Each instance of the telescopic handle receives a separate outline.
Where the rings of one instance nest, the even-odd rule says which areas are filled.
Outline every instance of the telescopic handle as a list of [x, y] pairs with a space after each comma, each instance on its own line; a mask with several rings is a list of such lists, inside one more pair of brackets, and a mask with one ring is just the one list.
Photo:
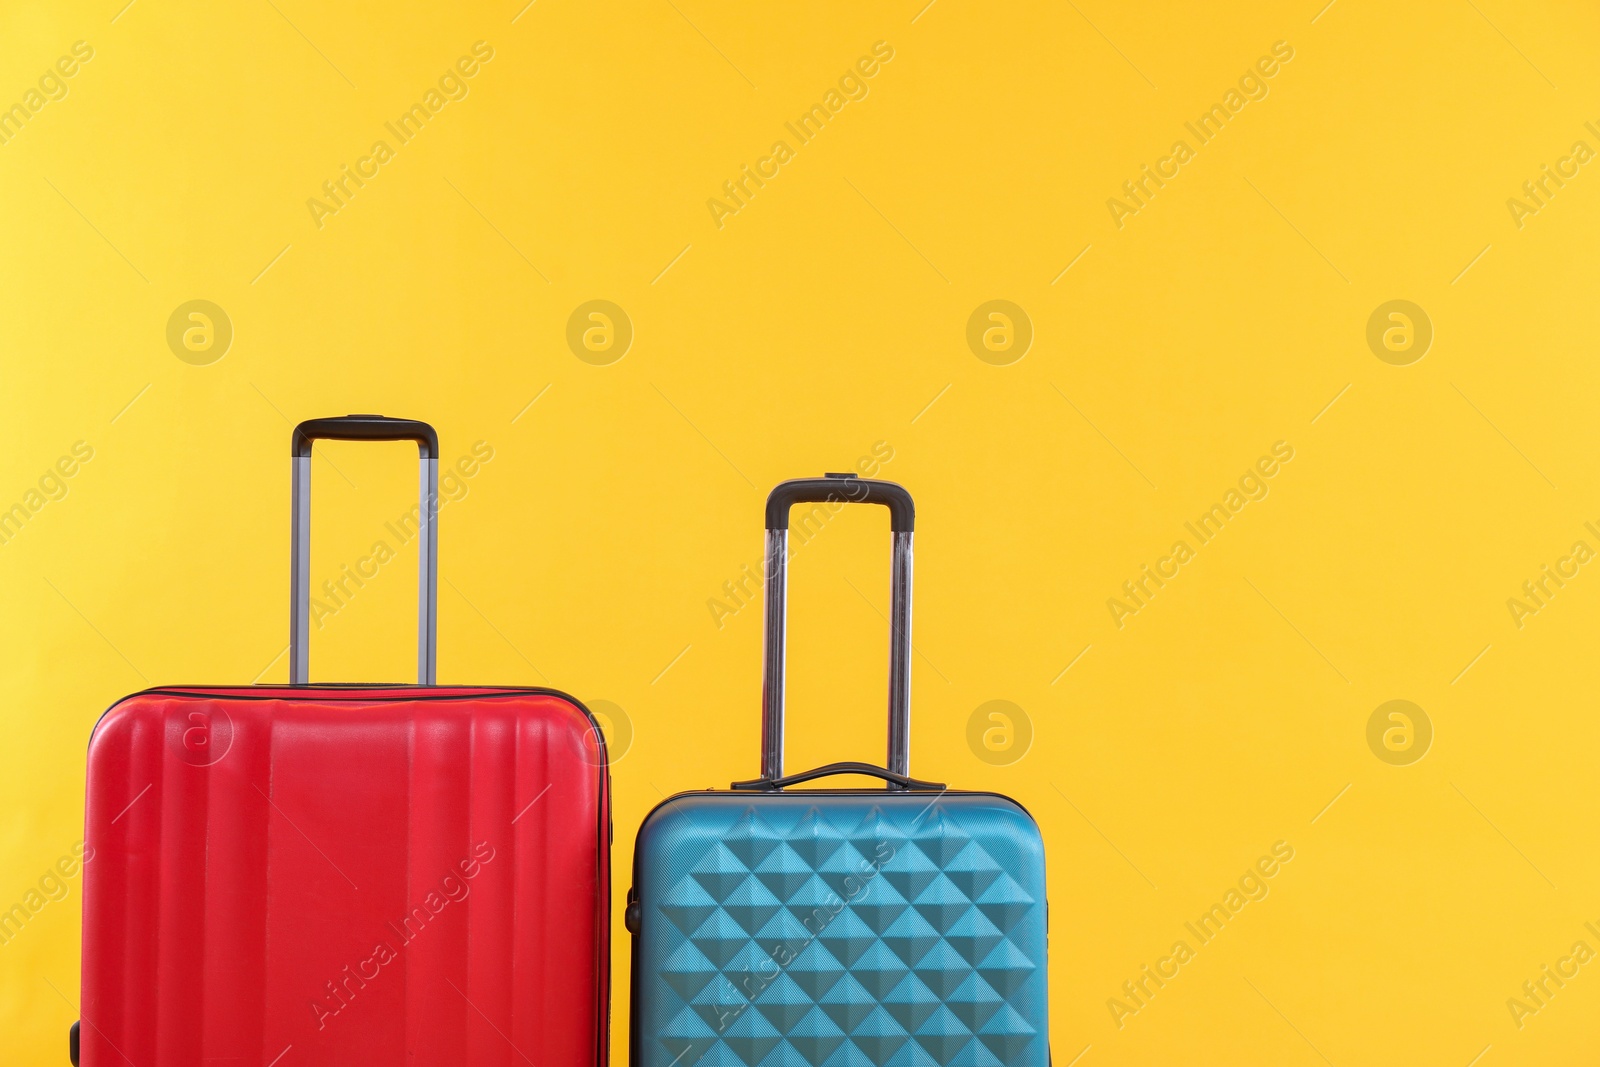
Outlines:
[[309, 679], [311, 464], [313, 442], [319, 439], [370, 441], [415, 441], [419, 450], [419, 605], [417, 659], [418, 685], [433, 685], [436, 680], [437, 560], [438, 438], [434, 428], [425, 422], [368, 414], [351, 415], [303, 421], [293, 431], [291, 445], [293, 467], [292, 488], [290, 683], [303, 686]]
[[801, 503], [872, 503], [889, 508], [893, 543], [892, 552], [887, 764], [889, 789], [906, 788], [900, 780], [909, 780], [911, 601], [914, 506], [910, 493], [897, 483], [859, 479], [855, 474], [829, 474], [824, 477], [784, 481], [770, 493], [766, 508], [766, 555], [762, 754], [760, 782], [776, 783], [783, 778], [787, 590], [786, 575], [791, 507]]

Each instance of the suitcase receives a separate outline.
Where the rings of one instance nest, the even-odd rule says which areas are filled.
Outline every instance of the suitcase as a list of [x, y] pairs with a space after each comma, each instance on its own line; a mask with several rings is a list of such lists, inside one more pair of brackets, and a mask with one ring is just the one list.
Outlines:
[[[72, 1028], [73, 1060], [89, 1067], [251, 1064], [261, 1067], [373, 1064], [605, 1067], [608, 1055], [610, 785], [603, 737], [589, 711], [568, 695], [539, 688], [435, 685], [438, 445], [434, 429], [421, 422], [355, 415], [303, 423], [294, 431], [290, 685], [168, 687], [137, 693], [110, 707], [93, 731], [88, 754], [86, 840], [94, 860], [85, 867], [81, 1021]], [[319, 438], [416, 441], [420, 451], [418, 685], [308, 685], [310, 472], [312, 442]]]
[[[637, 1067], [1044, 1067], [1049, 1061], [1046, 984], [1047, 922], [1043, 844], [1037, 825], [1018, 803], [993, 793], [960, 792], [909, 776], [910, 614], [914, 510], [910, 495], [899, 485], [833, 475], [782, 483], [767, 503], [765, 650], [761, 776], [728, 790], [679, 793], [653, 809], [639, 830], [625, 924], [633, 936], [630, 1060]], [[888, 766], [840, 762], [785, 777], [783, 755], [787, 535], [792, 504], [867, 502], [888, 506], [893, 534]], [[834, 774], [872, 775], [886, 781], [886, 789], [821, 789], [808, 784]]]

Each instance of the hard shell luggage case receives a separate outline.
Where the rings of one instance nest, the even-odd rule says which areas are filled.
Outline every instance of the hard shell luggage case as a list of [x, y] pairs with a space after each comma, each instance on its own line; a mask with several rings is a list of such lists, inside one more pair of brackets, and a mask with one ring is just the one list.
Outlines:
[[[603, 736], [585, 708], [569, 696], [547, 689], [435, 685], [438, 439], [427, 424], [372, 415], [303, 422], [294, 432], [291, 685], [154, 688], [119, 701], [98, 722], [89, 744], [87, 797], [81, 1018], [73, 1032], [73, 1061], [92, 1067], [431, 1065], [605, 1067], [608, 1053], [609, 782]], [[308, 685], [310, 463], [313, 439], [416, 440], [421, 458], [418, 685]]]
[[[1017, 803], [997, 794], [957, 791], [909, 777], [909, 678], [913, 503], [901, 486], [832, 475], [782, 483], [768, 497], [762, 775], [729, 790], [680, 793], [653, 809], [639, 830], [626, 921], [633, 938], [631, 1059], [635, 1067], [1045, 1067], [1049, 1059], [1047, 1012], [1047, 919], [1043, 845], [1037, 825]], [[791, 505], [824, 501], [881, 503], [890, 509], [893, 540], [888, 767], [841, 762], [787, 777], [783, 773], [787, 531]], [[882, 777], [887, 790], [828, 790], [807, 786], [813, 780], [844, 773]]]

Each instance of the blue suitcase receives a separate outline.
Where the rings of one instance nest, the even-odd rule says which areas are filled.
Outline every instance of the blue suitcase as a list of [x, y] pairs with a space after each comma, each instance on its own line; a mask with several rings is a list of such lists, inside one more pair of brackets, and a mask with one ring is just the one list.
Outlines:
[[[997, 794], [959, 791], [909, 777], [910, 594], [914, 507], [900, 485], [830, 475], [781, 483], [768, 498], [762, 775], [724, 791], [681, 792], [653, 809], [639, 829], [625, 923], [633, 937], [631, 1067], [1046, 1067], [1049, 1061], [1047, 1014], [1047, 912], [1043, 843], [1037, 824], [1016, 802]], [[799, 503], [837, 507], [846, 502], [880, 503], [890, 509], [893, 535], [888, 767], [841, 762], [787, 776], [782, 772], [787, 544], [790, 508]], [[799, 788], [837, 773], [884, 779], [886, 790]]]

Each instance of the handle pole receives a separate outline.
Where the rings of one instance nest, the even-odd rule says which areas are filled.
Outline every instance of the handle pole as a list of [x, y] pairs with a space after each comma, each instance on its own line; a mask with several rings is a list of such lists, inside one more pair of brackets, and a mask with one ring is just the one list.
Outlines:
[[[865, 502], [882, 504], [890, 509], [892, 533], [887, 769], [897, 776], [909, 779], [911, 628], [914, 512], [910, 494], [894, 483], [857, 480], [854, 475], [830, 475], [825, 478], [787, 481], [774, 488], [767, 504], [761, 778], [770, 782], [783, 778], [786, 674], [786, 629], [789, 508], [797, 503]], [[889, 789], [907, 788], [890, 778]]]
[[292, 437], [290, 684], [303, 686], [309, 682], [311, 481], [312, 443], [317, 439], [366, 440], [414, 440], [419, 446], [418, 575], [417, 684], [436, 685], [438, 448], [437, 437], [431, 425], [376, 415], [352, 415], [338, 418], [310, 420], [297, 426]]
[[291, 555], [290, 685], [306, 685], [309, 676], [310, 554], [310, 524], [311, 456], [293, 457]]
[[909, 777], [910, 719], [910, 694], [913, 546], [913, 532], [905, 531], [893, 534], [891, 586], [891, 635], [889, 681], [887, 768], [898, 775]]
[[438, 457], [436, 453], [419, 461], [419, 493], [421, 505], [419, 515], [418, 618], [417, 659], [418, 685], [436, 685], [438, 540], [437, 521], [438, 493]]
[[765, 622], [763, 689], [763, 718], [761, 776], [765, 779], [777, 779], [783, 776], [786, 676], [786, 610], [787, 606], [786, 567], [788, 533], [786, 529], [768, 529], [766, 533]]

